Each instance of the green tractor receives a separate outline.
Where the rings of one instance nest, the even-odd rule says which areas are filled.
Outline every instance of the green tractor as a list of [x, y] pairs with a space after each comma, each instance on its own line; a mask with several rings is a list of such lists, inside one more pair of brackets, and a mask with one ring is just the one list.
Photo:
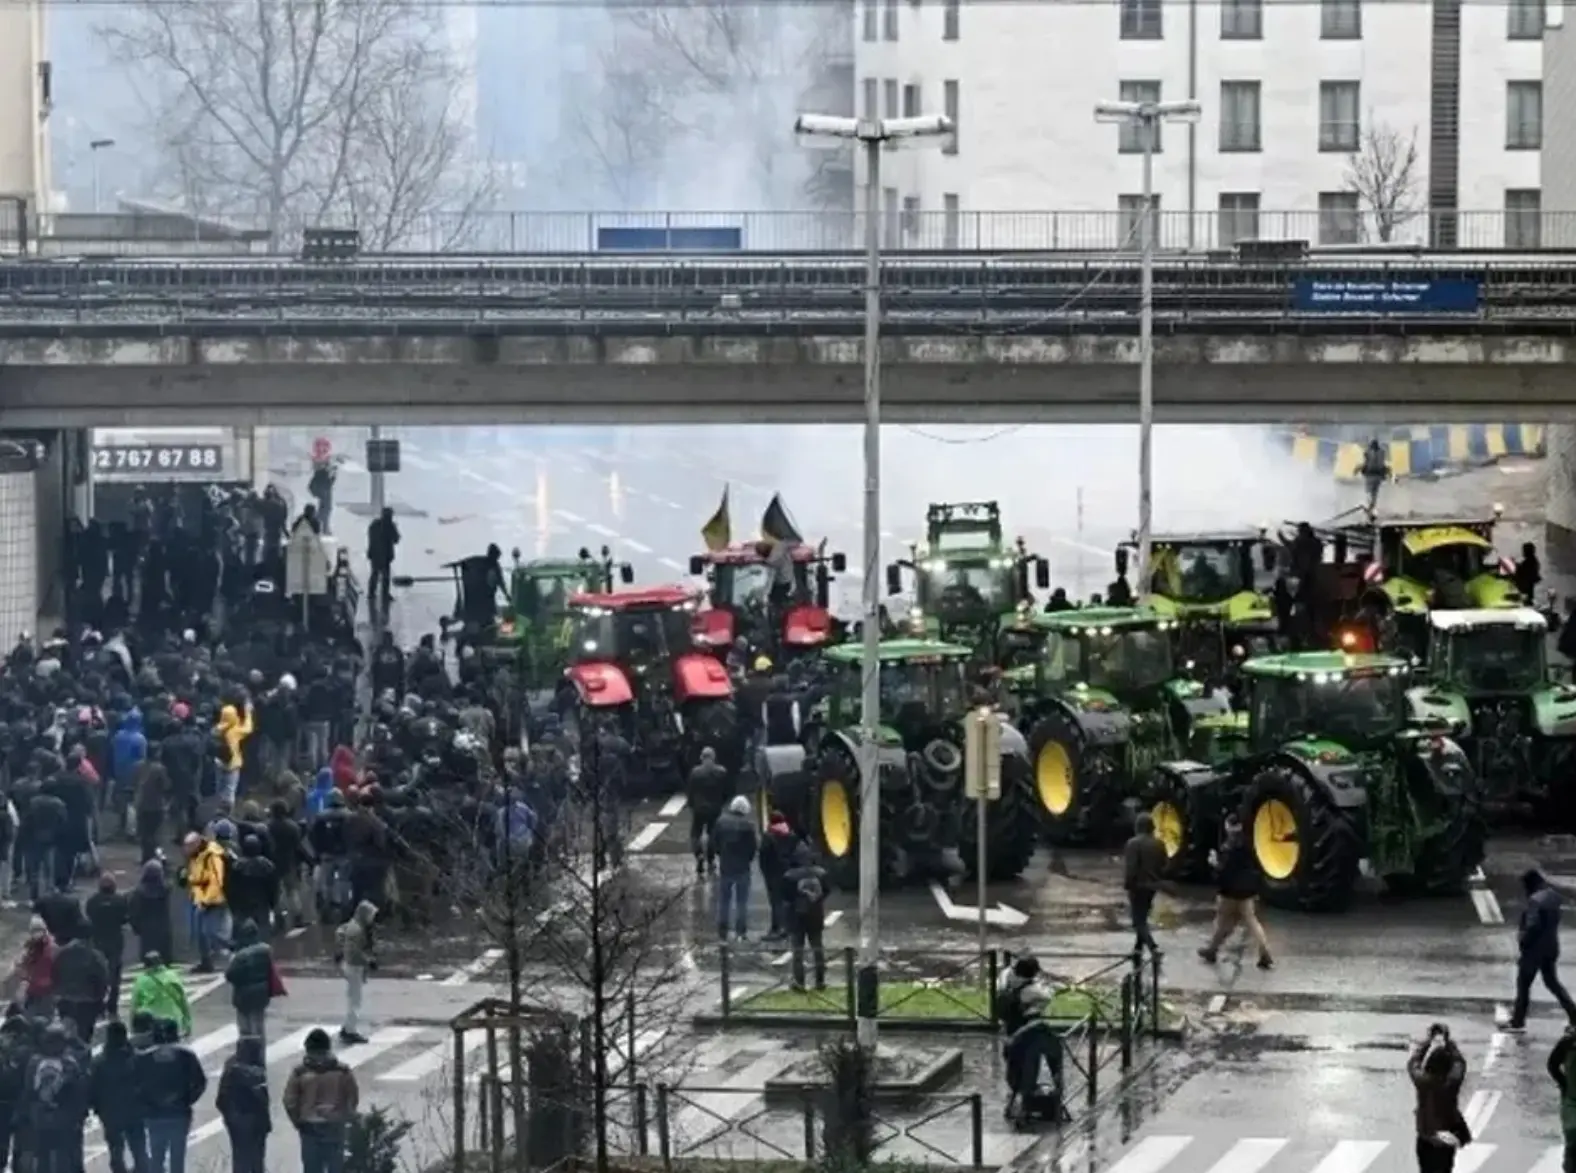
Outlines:
[[1005, 541], [999, 506], [996, 502], [933, 504], [927, 508], [925, 540], [912, 548], [910, 558], [887, 566], [887, 588], [889, 596], [902, 593], [904, 569], [914, 573], [914, 603], [907, 624], [913, 636], [968, 645], [987, 663], [1000, 663], [999, 631], [1033, 605], [1033, 588], [1049, 588], [1049, 566], [1046, 558], [1028, 553], [1022, 538], [1010, 545]]
[[[971, 800], [964, 798], [963, 719], [970, 710], [969, 648], [926, 639], [885, 640], [879, 647], [880, 726], [878, 779], [865, 779], [860, 774], [861, 648], [843, 644], [822, 654], [829, 689], [805, 724], [803, 745], [791, 755], [781, 746], [769, 751], [765, 803], [781, 810], [818, 848], [833, 879], [845, 889], [858, 886], [861, 792], [869, 783], [880, 787], [882, 883], [898, 883], [972, 871], [977, 857], [977, 822]], [[1000, 798], [991, 801], [987, 814], [988, 879], [1007, 880], [1023, 874], [1037, 845], [1026, 744], [1016, 729], [1001, 715], [1002, 781]]]
[[1225, 694], [1179, 674], [1172, 639], [1178, 622], [1144, 608], [1089, 608], [1023, 616], [1019, 624], [1042, 633], [1039, 653], [1032, 662], [1005, 668], [1002, 681], [1028, 739], [1036, 812], [1047, 839], [1070, 845], [1108, 837], [1155, 763], [1178, 755], [1199, 739], [1225, 738], [1237, 723]]
[[1486, 802], [1496, 807], [1530, 806], [1569, 826], [1576, 794], [1576, 687], [1551, 679], [1547, 654], [1548, 623], [1543, 614], [1530, 608], [1434, 611], [1429, 615], [1429, 646], [1424, 679], [1407, 694], [1412, 720], [1425, 727], [1447, 730], [1473, 763]]
[[[1151, 542], [1148, 606], [1179, 623], [1176, 639], [1180, 659], [1193, 662], [1202, 678], [1218, 681], [1232, 679], [1242, 659], [1275, 650], [1278, 629], [1272, 596], [1278, 549], [1265, 530], [1156, 535]], [[1118, 578], [1124, 578], [1137, 547], [1137, 539], [1121, 544], [1115, 553]]]
[[1248, 728], [1208, 765], [1194, 759], [1163, 763], [1154, 770], [1145, 799], [1177, 879], [1206, 879], [1226, 811], [1238, 810], [1262, 876], [1264, 900], [1277, 906], [1312, 911], [1337, 911], [1349, 905], [1364, 868], [1401, 894], [1430, 895], [1459, 892], [1484, 857], [1486, 830], [1475, 775], [1467, 755], [1449, 737], [1408, 724], [1409, 661], [1388, 655], [1311, 652], [1260, 657], [1242, 665], [1248, 701]]

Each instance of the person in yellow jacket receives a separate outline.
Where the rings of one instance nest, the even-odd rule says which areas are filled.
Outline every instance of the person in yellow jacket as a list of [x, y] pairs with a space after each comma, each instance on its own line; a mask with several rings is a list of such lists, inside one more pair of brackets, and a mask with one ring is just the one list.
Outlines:
[[231, 936], [230, 916], [225, 897], [230, 859], [218, 836], [211, 840], [193, 832], [183, 841], [187, 860], [182, 876], [196, 916], [195, 933], [199, 949], [199, 962], [195, 972], [213, 973], [215, 954], [225, 947]]
[[234, 705], [223, 705], [214, 733], [222, 743], [220, 790], [220, 798], [233, 805], [237, 798], [240, 773], [244, 763], [243, 744], [253, 733], [253, 710], [249, 701], [241, 711]]

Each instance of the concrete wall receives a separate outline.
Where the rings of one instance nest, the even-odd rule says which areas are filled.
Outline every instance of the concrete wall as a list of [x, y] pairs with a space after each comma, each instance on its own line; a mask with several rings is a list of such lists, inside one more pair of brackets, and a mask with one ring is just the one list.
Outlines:
[[[50, 187], [47, 111], [43, 105], [38, 66], [46, 60], [44, 33], [45, 0], [9, 0], [0, 6], [0, 195], [24, 197], [34, 211], [48, 208]], [[8, 243], [0, 240], [0, 252]]]

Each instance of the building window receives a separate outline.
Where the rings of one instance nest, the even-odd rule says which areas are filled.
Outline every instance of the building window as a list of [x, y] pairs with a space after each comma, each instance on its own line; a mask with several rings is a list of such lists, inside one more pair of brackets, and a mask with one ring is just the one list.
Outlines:
[[862, 34], [864, 42], [875, 42], [877, 38], [878, 15], [877, 10], [878, 0], [864, 0], [863, 11], [863, 25]]
[[922, 113], [921, 88], [919, 83], [910, 83], [903, 86], [902, 103], [904, 117], [917, 117]]
[[1507, 114], [1506, 149], [1533, 150], [1541, 148], [1542, 132], [1542, 81], [1509, 81], [1507, 85]]
[[[1125, 194], [1118, 197], [1118, 235], [1117, 247], [1138, 249], [1143, 245], [1143, 220], [1144, 198], [1142, 194]], [[1159, 194], [1151, 196], [1154, 217], [1157, 222], [1160, 215], [1161, 202]], [[1158, 223], [1154, 227], [1157, 243], [1159, 238]]]
[[1262, 40], [1263, 12], [1262, 0], [1223, 0], [1221, 8], [1221, 39]]
[[1217, 232], [1219, 246], [1233, 246], [1243, 240], [1256, 240], [1259, 235], [1260, 194], [1256, 192], [1222, 192], [1219, 196], [1219, 206]]
[[943, 11], [943, 41], [955, 41], [959, 40], [960, 8], [961, 0], [944, 0]]
[[1508, 249], [1536, 249], [1541, 247], [1541, 189], [1508, 189], [1505, 193], [1505, 233], [1504, 246]]
[[921, 207], [920, 196], [903, 196], [902, 207], [902, 222], [904, 234], [910, 238], [918, 237], [921, 230]]
[[1162, 0], [1121, 0], [1120, 13], [1120, 35], [1122, 39], [1153, 40], [1163, 39]]
[[894, 42], [898, 40], [898, 7], [897, 0], [885, 0], [883, 8], [882, 36], [885, 41]]
[[1546, 19], [1544, 0], [1511, 0], [1507, 6], [1508, 22], [1507, 37], [1513, 40], [1542, 40]]
[[1226, 81], [1221, 83], [1220, 132], [1219, 149], [1223, 152], [1252, 152], [1261, 150], [1261, 83], [1257, 81]]
[[1319, 97], [1320, 101], [1319, 146], [1320, 151], [1353, 152], [1358, 149], [1360, 132], [1360, 83], [1356, 81], [1328, 81], [1320, 83]]
[[872, 121], [881, 117], [879, 105], [879, 79], [873, 78], [864, 78], [862, 84], [862, 117]]
[[961, 217], [959, 196], [955, 193], [945, 193], [943, 197], [944, 217], [944, 248], [951, 250], [959, 248], [961, 244]]
[[1320, 0], [1321, 14], [1321, 39], [1336, 40], [1361, 39], [1361, 0]]
[[899, 114], [899, 82], [895, 79], [883, 79], [883, 118], [896, 118]]
[[899, 200], [897, 188], [885, 187], [883, 191], [883, 248], [898, 248], [901, 226], [899, 215]]
[[[1150, 148], [1154, 154], [1161, 151], [1161, 130], [1159, 120], [1155, 119], [1146, 124], [1136, 120], [1119, 124], [1119, 152], [1124, 153], [1143, 153], [1146, 139], [1150, 139]], [[1123, 102], [1146, 103], [1159, 103], [1161, 99], [1161, 82], [1149, 80], [1137, 81], [1121, 81], [1118, 94]]]
[[1319, 243], [1325, 245], [1347, 245], [1360, 243], [1359, 198], [1357, 192], [1341, 191], [1337, 192], [1321, 192], [1318, 196], [1319, 222]]
[[959, 82], [954, 79], [946, 79], [944, 83], [944, 114], [951, 123], [953, 128], [951, 134], [943, 141], [942, 154], [955, 155], [959, 152], [960, 122], [960, 105]]

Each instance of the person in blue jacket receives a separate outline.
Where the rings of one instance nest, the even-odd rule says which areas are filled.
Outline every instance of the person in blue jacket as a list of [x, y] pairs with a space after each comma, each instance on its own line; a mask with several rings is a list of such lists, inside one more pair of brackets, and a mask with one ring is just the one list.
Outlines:
[[335, 791], [331, 770], [325, 766], [317, 772], [312, 785], [306, 796], [306, 808], [309, 815], [319, 815], [325, 808], [329, 795]]
[[142, 714], [138, 708], [132, 708], [123, 717], [116, 732], [111, 740], [110, 755], [113, 780], [112, 791], [115, 811], [119, 818], [122, 835], [128, 834], [127, 817], [131, 798], [134, 792], [137, 770], [147, 756], [147, 740], [144, 734]]

